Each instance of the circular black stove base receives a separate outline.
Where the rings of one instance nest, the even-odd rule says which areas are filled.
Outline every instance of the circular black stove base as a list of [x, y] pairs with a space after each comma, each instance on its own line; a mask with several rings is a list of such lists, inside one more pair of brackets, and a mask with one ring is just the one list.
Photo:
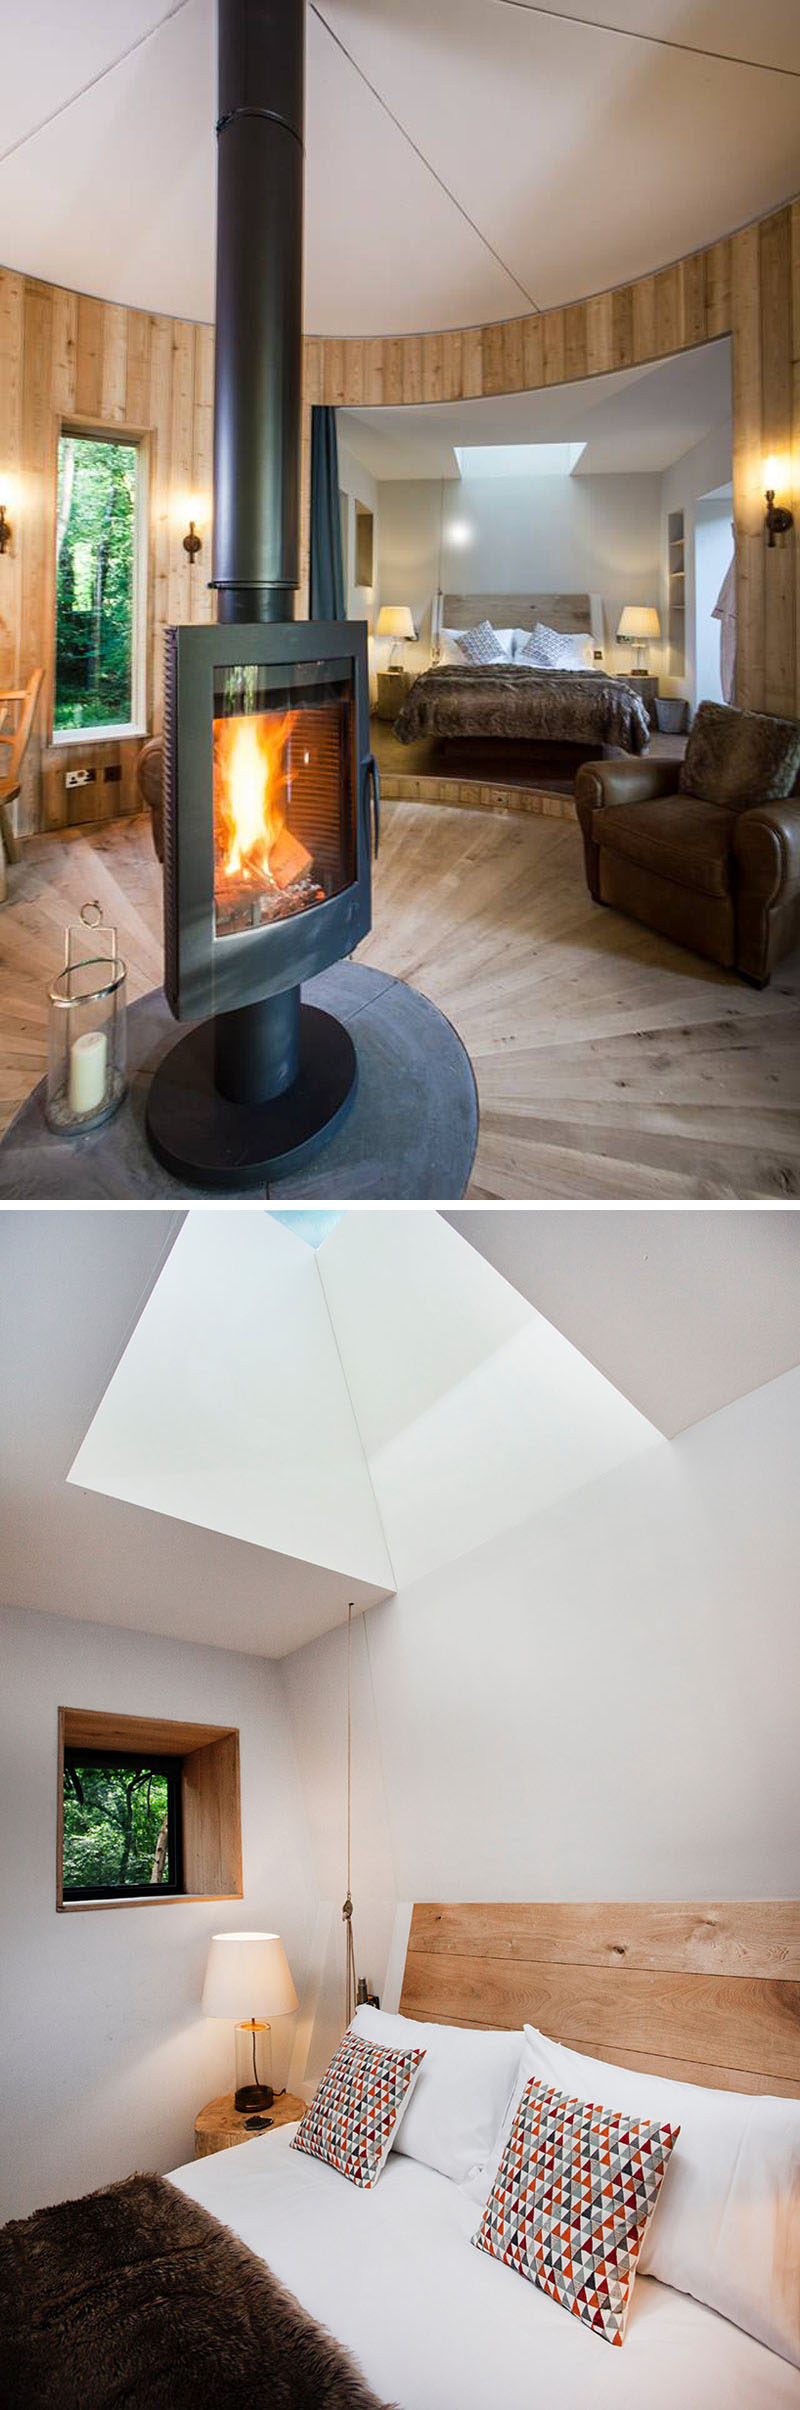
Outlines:
[[199, 1024], [173, 1046], [154, 1072], [147, 1100], [145, 1123], [148, 1142], [160, 1163], [176, 1179], [208, 1191], [240, 1193], [248, 1183], [263, 1190], [266, 1181], [296, 1172], [334, 1133], [356, 1099], [358, 1066], [354, 1043], [342, 1023], [317, 1007], [302, 1005], [300, 1013], [300, 1069], [296, 1080], [279, 1096], [261, 1105], [230, 1101], [214, 1086], [214, 1021]]

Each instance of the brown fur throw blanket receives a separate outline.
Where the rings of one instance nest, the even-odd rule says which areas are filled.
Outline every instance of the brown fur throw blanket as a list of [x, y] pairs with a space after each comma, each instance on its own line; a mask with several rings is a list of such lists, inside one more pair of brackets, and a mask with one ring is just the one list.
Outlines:
[[0, 2401], [3, 2410], [131, 2410], [381, 2410], [345, 2350], [314, 2322], [260, 2260], [212, 2216], [161, 2177], [137, 2174], [126, 2181], [9, 2224], [0, 2233]]
[[449, 665], [424, 672], [415, 682], [395, 723], [394, 735], [405, 743], [424, 736], [447, 740], [486, 738], [506, 740], [610, 745], [638, 755], [649, 745], [650, 727], [643, 699], [632, 684], [589, 671], [554, 672], [522, 667]]

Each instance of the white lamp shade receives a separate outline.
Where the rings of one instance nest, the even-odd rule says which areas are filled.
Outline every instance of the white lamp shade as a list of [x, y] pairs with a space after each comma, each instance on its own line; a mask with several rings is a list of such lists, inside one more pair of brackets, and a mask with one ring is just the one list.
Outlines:
[[205, 2015], [243, 2023], [253, 2017], [267, 2019], [292, 2013], [299, 2005], [280, 1936], [276, 1934], [238, 1932], [211, 1937], [202, 1998], [202, 2008]]
[[658, 612], [654, 606], [628, 605], [623, 608], [617, 632], [619, 638], [641, 643], [658, 639], [660, 635], [660, 622]]
[[415, 627], [409, 606], [382, 606], [379, 612], [376, 632], [379, 637], [388, 636], [397, 639], [415, 640]]

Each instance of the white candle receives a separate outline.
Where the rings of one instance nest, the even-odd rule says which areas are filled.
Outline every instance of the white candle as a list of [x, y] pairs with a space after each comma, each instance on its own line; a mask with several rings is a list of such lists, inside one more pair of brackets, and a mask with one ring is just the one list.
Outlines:
[[107, 1037], [100, 1029], [86, 1032], [76, 1039], [70, 1050], [68, 1095], [70, 1109], [76, 1116], [97, 1109], [105, 1099], [107, 1059]]

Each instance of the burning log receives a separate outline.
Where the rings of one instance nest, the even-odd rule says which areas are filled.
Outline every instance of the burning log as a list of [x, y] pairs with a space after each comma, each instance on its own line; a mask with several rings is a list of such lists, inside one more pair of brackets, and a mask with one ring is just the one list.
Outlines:
[[302, 877], [311, 867], [312, 855], [297, 837], [284, 825], [269, 849], [268, 863], [270, 877], [280, 889], [284, 890]]

